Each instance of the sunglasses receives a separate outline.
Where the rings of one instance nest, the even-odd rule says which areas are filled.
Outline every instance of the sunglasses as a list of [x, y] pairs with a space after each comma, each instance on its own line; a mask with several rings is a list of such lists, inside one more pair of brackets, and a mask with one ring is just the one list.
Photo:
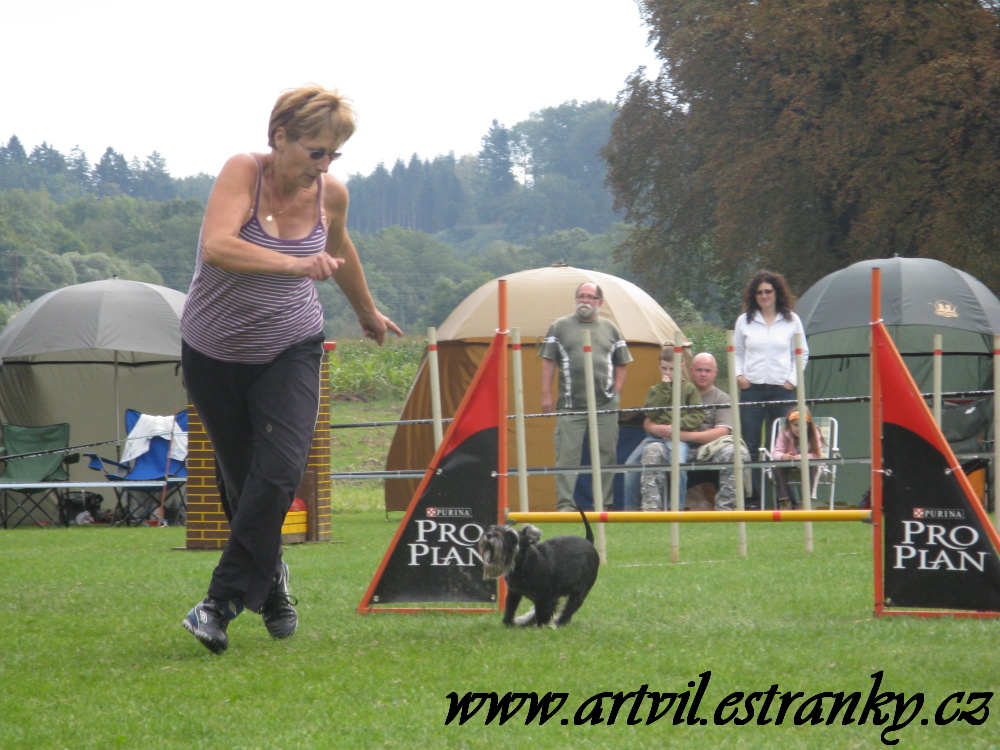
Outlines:
[[342, 152], [332, 151], [327, 151], [323, 149], [310, 149], [299, 141], [297, 141], [307, 152], [310, 158], [315, 161], [318, 161], [328, 156], [332, 162], [342, 157]]

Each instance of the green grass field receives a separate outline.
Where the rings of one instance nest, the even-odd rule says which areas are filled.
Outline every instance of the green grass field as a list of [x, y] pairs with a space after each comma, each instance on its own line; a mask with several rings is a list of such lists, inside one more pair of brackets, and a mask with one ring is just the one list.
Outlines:
[[[284, 642], [269, 640], [259, 618], [245, 613], [230, 626], [231, 649], [214, 657], [181, 628], [180, 621], [204, 590], [218, 554], [183, 551], [183, 528], [86, 528], [0, 531], [0, 620], [5, 626], [0, 667], [0, 747], [7, 748], [510, 748], [535, 747], [654, 748], [876, 748], [892, 719], [868, 712], [864, 725], [858, 724], [876, 672], [883, 672], [879, 691], [924, 699], [921, 712], [884, 738], [904, 748], [986, 748], [1000, 745], [997, 716], [977, 726], [954, 716], [972, 691], [999, 691], [996, 621], [872, 617], [870, 528], [859, 524], [815, 524], [816, 551], [804, 553], [801, 525], [749, 525], [749, 557], [737, 558], [734, 526], [715, 524], [682, 527], [682, 564], [668, 563], [668, 527], [607, 525], [609, 560], [584, 608], [565, 629], [505, 629], [497, 613], [356, 614], [356, 607], [399, 521], [378, 511], [335, 514], [332, 542], [286, 547], [301, 621], [299, 634]], [[456, 718], [447, 726], [451, 694], [567, 693], [562, 709], [543, 723], [523, 708], [502, 724], [483, 707], [463, 724]], [[627, 699], [611, 724], [611, 695], [643, 688], [649, 691], [690, 693], [685, 712], [671, 711], [649, 724], [650, 699], [646, 698], [627, 722], [635, 699]], [[732, 692], [767, 692], [773, 684], [775, 699], [762, 726], [760, 699], [751, 722], [716, 724], [715, 708]], [[808, 698], [824, 692], [862, 695], [852, 723], [812, 724]], [[783, 693], [801, 693], [779, 722], [777, 709]], [[581, 531], [571, 524], [543, 526], [544, 536]], [[747, 718], [742, 705], [722, 709], [719, 720]], [[936, 726], [937, 704], [961, 691], [941, 715], [949, 724]], [[689, 716], [694, 698], [690, 685], [706, 685], [695, 715]], [[593, 696], [607, 693], [599, 709]]]
[[[386, 519], [379, 482], [351, 480], [334, 483], [333, 542], [290, 546], [285, 551], [299, 605], [300, 631], [288, 641], [271, 641], [258, 617], [246, 612], [230, 626], [231, 648], [220, 658], [209, 653], [179, 625], [188, 610], [204, 593], [218, 553], [185, 551], [183, 528], [0, 529], [0, 620], [5, 630], [0, 651], [0, 748], [35, 750], [54, 748], [526, 748], [873, 748], [890, 741], [903, 748], [1000, 748], [1000, 698], [975, 711], [985, 696], [1000, 691], [999, 622], [967, 619], [872, 618], [871, 527], [852, 523], [814, 524], [815, 551], [806, 554], [800, 524], [748, 524], [749, 556], [738, 558], [735, 526], [685, 524], [681, 529], [681, 564], [669, 564], [669, 527], [654, 525], [606, 525], [608, 559], [585, 606], [565, 629], [506, 629], [495, 613], [356, 614], [356, 609], [396, 529], [401, 513]], [[381, 469], [392, 428], [333, 430], [334, 470]], [[394, 420], [399, 416], [399, 401], [335, 402], [334, 424]], [[509, 718], [490, 714], [490, 693], [500, 700], [510, 693], [526, 694], [527, 703]], [[482, 694], [450, 721], [451, 695]], [[542, 526], [544, 536], [583, 533], [580, 524]], [[858, 696], [858, 707], [833, 714], [834, 695]], [[530, 701], [548, 696], [548, 714], [530, 714]], [[664, 694], [654, 710], [653, 697], [629, 695], [643, 690]]]

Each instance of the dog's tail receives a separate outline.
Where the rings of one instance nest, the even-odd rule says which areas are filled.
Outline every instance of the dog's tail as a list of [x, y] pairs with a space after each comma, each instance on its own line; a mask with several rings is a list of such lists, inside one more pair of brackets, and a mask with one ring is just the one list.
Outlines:
[[580, 514], [586, 529], [586, 539], [592, 544], [594, 544], [594, 536], [591, 527], [584, 511], [579, 508], [577, 505], [577, 510]]

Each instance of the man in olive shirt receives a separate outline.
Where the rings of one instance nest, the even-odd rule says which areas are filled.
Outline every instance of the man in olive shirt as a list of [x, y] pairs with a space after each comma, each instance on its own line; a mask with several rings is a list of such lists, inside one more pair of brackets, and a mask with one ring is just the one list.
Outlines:
[[[598, 285], [584, 282], [575, 292], [575, 313], [558, 319], [551, 325], [539, 350], [539, 355], [543, 358], [541, 372], [541, 411], [546, 412], [586, 411], [588, 389], [593, 390], [597, 410], [617, 410], [626, 375], [626, 366], [632, 359], [622, 335], [614, 323], [597, 315], [603, 303], [603, 293]], [[587, 428], [587, 414], [560, 414], [557, 418], [554, 439], [557, 467], [580, 466], [584, 438]], [[596, 415], [601, 466], [617, 464], [618, 418], [616, 411]], [[560, 474], [556, 476], [557, 510], [569, 511], [575, 508], [573, 497], [577, 474]], [[584, 329], [590, 331], [593, 365], [593, 381], [586, 380], [582, 338]], [[602, 473], [603, 504], [605, 509], [613, 509], [613, 473]], [[553, 396], [553, 379], [558, 370], [558, 396]], [[594, 507], [598, 509], [596, 497]]]

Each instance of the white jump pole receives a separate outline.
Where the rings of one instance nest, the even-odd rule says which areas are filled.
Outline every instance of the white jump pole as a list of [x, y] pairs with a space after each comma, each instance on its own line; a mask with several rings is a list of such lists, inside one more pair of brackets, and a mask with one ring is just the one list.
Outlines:
[[[582, 337], [585, 372], [587, 400], [588, 426], [589, 441], [592, 475], [592, 488], [594, 510], [603, 509], [603, 490], [601, 468], [599, 439], [596, 410], [596, 398], [592, 385], [594, 381], [594, 369], [590, 330], [583, 330]], [[603, 523], [598, 523], [595, 533], [597, 550], [602, 564], [607, 564], [605, 527]]]
[[[812, 485], [809, 468], [808, 439], [809, 430], [806, 420], [806, 407], [803, 358], [803, 349], [804, 343], [802, 334], [795, 333], [795, 361], [797, 382], [796, 386], [797, 406], [799, 413], [799, 437], [801, 488], [801, 492], [803, 507], [806, 511], [812, 511]], [[805, 545], [805, 551], [811, 553], [813, 549], [813, 528], [811, 520], [804, 523]]]
[[430, 379], [430, 388], [433, 428], [433, 433], [435, 450], [440, 446], [443, 439], [443, 434], [441, 400], [439, 367], [436, 334], [436, 328], [430, 327], [428, 331], [428, 360]]
[[525, 427], [524, 396], [521, 341], [519, 328], [515, 327], [511, 329], [512, 353], [512, 363], [514, 386], [515, 425], [518, 478], [519, 505], [522, 512], [529, 512], [528, 484]]
[[[739, 405], [739, 390], [736, 378], [734, 346], [734, 331], [730, 330], [727, 333], [727, 363], [729, 391], [731, 398], [732, 434], [734, 442], [733, 465], [735, 483], [736, 503], [736, 509], [740, 512], [745, 511], [745, 496], [741, 428], [741, 419]], [[740, 520], [737, 524], [738, 538], [738, 556], [743, 558], [747, 557], [747, 547], [746, 524]]]

